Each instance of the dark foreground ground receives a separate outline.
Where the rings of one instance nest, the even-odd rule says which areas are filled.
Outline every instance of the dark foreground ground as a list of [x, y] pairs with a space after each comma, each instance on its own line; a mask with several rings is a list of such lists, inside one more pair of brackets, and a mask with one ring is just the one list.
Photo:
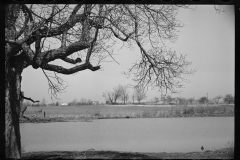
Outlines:
[[233, 159], [234, 157], [234, 149], [232, 148], [223, 148], [225, 149], [221, 149], [213, 151], [209, 151], [209, 150], [202, 152], [177, 153], [168, 153], [164, 152], [154, 153], [148, 153], [130, 152], [126, 152], [106, 151], [97, 151], [93, 150], [83, 151], [63, 151], [41, 152], [31, 152], [23, 153], [22, 155], [22, 159]]

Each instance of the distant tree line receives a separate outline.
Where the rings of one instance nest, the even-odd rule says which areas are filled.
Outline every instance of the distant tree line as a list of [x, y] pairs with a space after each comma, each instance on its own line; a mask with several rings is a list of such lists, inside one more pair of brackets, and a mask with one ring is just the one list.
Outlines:
[[70, 106], [74, 106], [87, 105], [92, 105], [92, 102], [94, 102], [90, 99], [81, 98], [81, 99], [78, 103], [77, 99], [72, 100], [72, 102], [69, 102], [68, 105]]
[[[133, 88], [133, 91], [131, 95], [129, 92], [130, 87], [121, 85], [116, 86], [118, 87], [114, 87], [112, 91], [107, 91], [103, 92], [102, 96], [106, 99], [106, 104], [124, 104], [124, 105], [128, 103], [135, 104], [146, 104], [146, 102], [144, 103], [140, 101], [144, 100], [147, 96], [146, 91], [140, 86]], [[191, 98], [177, 97], [173, 97], [169, 95], [161, 97], [155, 97], [148, 103], [154, 104], [158, 104], [179, 105], [183, 105], [204, 104], [219, 104], [221, 99], [223, 101], [220, 103], [229, 104], [234, 104], [235, 102], [235, 97], [231, 94], [227, 94], [224, 96], [219, 95], [211, 99], [208, 99], [210, 98], [204, 96], [199, 98], [200, 99]], [[41, 102], [37, 103], [32, 103], [29, 101], [24, 101], [23, 104], [25, 106], [41, 107], [44, 106], [59, 106], [63, 103], [58, 102], [54, 102], [47, 104], [47, 102], [45, 98], [43, 98]], [[68, 106], [92, 105], [94, 101], [90, 100], [92, 99], [81, 98], [79, 102], [76, 98], [71, 101], [66, 105]]]
[[[234, 104], [235, 102], [234, 96], [233, 96], [230, 94], [226, 94], [224, 97], [220, 95], [217, 96], [212, 99], [208, 99], [210, 98], [204, 96], [199, 98], [200, 99], [191, 98], [185, 99], [187, 98], [179, 97], [175, 97], [175, 98], [170, 96], [170, 95], [161, 98], [161, 101], [165, 104], [178, 104], [182, 105], [195, 104], [219, 104], [220, 99], [222, 99], [224, 104]], [[158, 103], [160, 100], [159, 98], [155, 97], [153, 101], [156, 103]]]
[[105, 98], [107, 104], [126, 104], [130, 98], [130, 96], [134, 104], [134, 100], [137, 100], [140, 105], [140, 102], [147, 97], [146, 94], [146, 92], [142, 86], [140, 86], [134, 87], [134, 90], [131, 96], [130, 95], [129, 91], [130, 87], [126, 85], [119, 85], [116, 87], [114, 87], [112, 91], [107, 91], [103, 92], [102, 96]]
[[[130, 97], [129, 90], [130, 87], [121, 85], [117, 85], [119, 86], [114, 87], [112, 91], [107, 91], [103, 92], [102, 96], [106, 99], [106, 104], [122, 104], [131, 103], [131, 102], [127, 101], [131, 98], [132, 102], [132, 104], [135, 104], [137, 100], [137, 104], [140, 104], [142, 100], [144, 100], [147, 96], [146, 92], [143, 87], [139, 86], [133, 88], [133, 92], [131, 96]], [[204, 96], [199, 98], [200, 99], [191, 98], [177, 97], [173, 97], [169, 95], [160, 97], [153, 97], [155, 98], [149, 102], [152, 104], [159, 104], [160, 101], [162, 103], [160, 104], [179, 105], [184, 105], [203, 104], [219, 104], [219, 103], [222, 98], [223, 103], [228, 104], [234, 104], [234, 98], [231, 94], [227, 94], [224, 96], [219, 95], [210, 100], [209, 98]]]

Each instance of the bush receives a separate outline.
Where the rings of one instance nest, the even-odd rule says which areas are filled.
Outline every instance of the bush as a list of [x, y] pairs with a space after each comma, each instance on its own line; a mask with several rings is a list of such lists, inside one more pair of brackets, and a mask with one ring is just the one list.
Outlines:
[[195, 109], [197, 113], [202, 114], [205, 112], [205, 108], [201, 106], [197, 107], [195, 108], [197, 109]]
[[194, 114], [194, 110], [193, 107], [188, 107], [190, 108], [184, 108], [183, 110], [183, 114]]

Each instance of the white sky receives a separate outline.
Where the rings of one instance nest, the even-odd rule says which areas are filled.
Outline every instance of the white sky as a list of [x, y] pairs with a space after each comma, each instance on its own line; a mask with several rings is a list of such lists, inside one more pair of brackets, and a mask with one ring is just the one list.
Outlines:
[[[179, 96], [187, 98], [193, 97], [197, 99], [207, 94], [210, 99], [218, 95], [234, 94], [234, 83], [235, 69], [234, 65], [235, 59], [234, 55], [235, 47], [235, 21], [234, 6], [220, 6], [226, 12], [216, 13], [213, 6], [208, 6], [200, 5], [193, 11], [189, 9], [179, 10], [178, 19], [186, 25], [180, 29], [178, 40], [173, 44], [171, 44], [171, 47], [181, 54], [187, 54], [187, 60], [193, 63], [190, 68], [196, 70], [195, 74], [190, 76], [186, 77], [190, 82], [189, 83], [183, 82], [184, 88], [181, 89], [181, 94], [172, 94], [173, 98]], [[105, 102], [105, 100], [102, 96], [103, 91], [110, 91], [119, 84], [125, 85], [130, 83], [134, 84], [132, 80], [123, 75], [122, 72], [125, 71], [133, 64], [140, 54], [137, 47], [133, 50], [123, 49], [119, 50], [120, 46], [113, 51], [118, 55], [114, 57], [120, 65], [114, 62], [101, 64], [103, 70], [94, 72], [86, 70], [73, 75], [59, 75], [68, 85], [64, 93], [57, 95], [61, 102], [69, 102], [76, 98], [79, 102], [83, 98]], [[35, 100], [41, 100], [45, 98], [48, 104], [52, 102], [48, 91], [48, 82], [41, 69], [35, 70], [30, 66], [23, 71], [22, 89], [26, 97], [30, 97]], [[151, 90], [151, 86], [147, 93], [147, 98], [145, 101], [162, 96], [155, 90]], [[64, 63], [58, 60], [56, 64], [60, 64]], [[132, 93], [131, 88], [128, 92]], [[69, 64], [67, 67], [71, 67]]]

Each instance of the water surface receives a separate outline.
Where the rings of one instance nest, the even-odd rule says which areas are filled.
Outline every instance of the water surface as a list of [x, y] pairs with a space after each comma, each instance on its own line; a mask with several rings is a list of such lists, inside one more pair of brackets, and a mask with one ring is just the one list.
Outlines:
[[152, 118], [130, 119], [107, 119], [95, 120], [91, 122], [66, 122], [44, 123], [35, 124], [31, 123], [24, 123], [20, 125], [22, 146], [26, 152], [33, 151], [80, 151], [89, 149], [102, 150], [127, 151], [138, 152], [185, 152], [200, 151], [200, 147], [204, 146], [205, 150], [213, 150], [226, 147], [228, 146], [228, 142], [234, 142], [234, 117], [196, 117], [194, 118]]

